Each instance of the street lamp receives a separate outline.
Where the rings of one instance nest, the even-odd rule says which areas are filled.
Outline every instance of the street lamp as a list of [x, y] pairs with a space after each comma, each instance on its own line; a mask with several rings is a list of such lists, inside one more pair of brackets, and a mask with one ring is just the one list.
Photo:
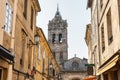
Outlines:
[[35, 43], [29, 43], [26, 45], [30, 46], [37, 45], [39, 44], [40, 37], [37, 33], [34, 37], [34, 39]]
[[40, 37], [37, 33], [34, 37], [35, 39], [35, 45], [37, 45], [39, 43]]

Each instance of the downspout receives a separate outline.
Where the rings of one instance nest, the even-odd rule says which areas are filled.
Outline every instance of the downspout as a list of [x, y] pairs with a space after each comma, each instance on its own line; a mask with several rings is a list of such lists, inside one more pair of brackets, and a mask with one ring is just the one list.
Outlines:
[[100, 47], [100, 41], [99, 28], [99, 17], [98, 12], [99, 14], [98, 7], [98, 0], [97, 1], [97, 19], [98, 31], [98, 48], [99, 60], [99, 65], [101, 65], [101, 60]]
[[[101, 60], [100, 47], [100, 41], [99, 28], [100, 24], [99, 23], [99, 17], [98, 13], [99, 15], [98, 4], [98, 0], [97, 1], [97, 19], [98, 31], [98, 50], [99, 62], [99, 67], [101, 64]], [[98, 77], [98, 80], [102, 79], [101, 78], [100, 74]], [[99, 68], [98, 67], [98, 69], [99, 69]]]

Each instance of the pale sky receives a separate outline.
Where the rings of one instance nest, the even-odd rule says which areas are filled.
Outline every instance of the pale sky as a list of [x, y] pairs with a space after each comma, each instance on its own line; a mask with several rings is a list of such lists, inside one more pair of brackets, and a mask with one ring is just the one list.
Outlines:
[[67, 20], [68, 26], [68, 58], [72, 58], [76, 54], [77, 57], [84, 58], [88, 58], [88, 49], [84, 39], [85, 38], [86, 26], [89, 22], [90, 24], [90, 12], [89, 8], [87, 11], [86, 8], [87, 4], [87, 0], [39, 0], [40, 5], [41, 9], [41, 11], [42, 12], [38, 13], [37, 18], [37, 26], [41, 27], [43, 30], [46, 37], [47, 39], [48, 37], [48, 23], [50, 19], [51, 21], [54, 17], [57, 10], [57, 4], [59, 4], [59, 10], [63, 19]]

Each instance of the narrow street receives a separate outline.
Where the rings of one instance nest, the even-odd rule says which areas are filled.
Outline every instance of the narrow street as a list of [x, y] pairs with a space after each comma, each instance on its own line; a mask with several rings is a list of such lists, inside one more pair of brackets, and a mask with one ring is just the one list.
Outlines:
[[0, 11], [1, 9], [0, 18], [0, 80], [120, 80], [120, 22], [120, 0], [79, 0], [75, 1], [71, 0], [70, 1], [66, 0], [49, 0], [51, 1], [41, 0], [0, 0]]

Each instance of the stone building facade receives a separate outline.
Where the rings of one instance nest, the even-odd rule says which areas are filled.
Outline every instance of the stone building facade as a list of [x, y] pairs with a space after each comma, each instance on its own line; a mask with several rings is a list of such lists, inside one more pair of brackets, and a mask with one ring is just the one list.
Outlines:
[[48, 29], [48, 41], [51, 49], [54, 55], [54, 56], [56, 59], [58, 63], [61, 67], [62, 68], [64, 61], [68, 60], [68, 50], [67, 35], [67, 21], [62, 19], [62, 17], [59, 11], [59, 10], [58, 8], [54, 18], [50, 21], [49, 20]]
[[84, 65], [88, 64], [87, 59], [85, 58], [81, 59], [75, 56], [75, 57], [72, 58], [65, 62], [64, 63], [64, 70], [60, 72], [63, 74], [61, 75], [63, 80], [81, 80], [85, 79], [88, 75], [87, 74], [87, 67]]
[[15, 9], [14, 7], [15, 1], [11, 0], [1, 0], [0, 3], [0, 11], [1, 9], [0, 18], [0, 80], [12, 80], [12, 72], [11, 74], [12, 69], [12, 65], [14, 61], [14, 56], [12, 50], [12, 46], [13, 48], [12, 44], [12, 40], [11, 31], [10, 31], [12, 26], [14, 25], [12, 24], [15, 20], [15, 16], [11, 16], [15, 14], [13, 11]]
[[99, 58], [100, 60], [99, 54], [96, 53], [100, 53], [98, 51], [99, 47], [98, 44], [99, 46], [98, 39], [99, 41], [98, 37], [99, 39], [98, 34], [98, 20], [97, 16], [98, 18], [97, 12], [98, 14], [97, 1], [98, 0], [94, 0], [94, 1], [93, 5], [95, 6], [90, 5], [89, 3], [93, 2], [91, 1], [93, 0], [89, 0], [87, 5], [87, 9], [89, 6], [92, 6], [91, 19], [92, 19], [91, 24], [88, 24], [86, 28], [86, 31], [85, 40], [88, 47], [88, 63], [90, 64], [94, 64], [94, 66], [92, 66], [94, 70], [93, 72], [94, 73], [90, 75], [96, 75], [100, 62], [98, 61], [100, 61]]
[[3, 80], [12, 80], [12, 67], [14, 60], [15, 59], [11, 56], [14, 56], [13, 47], [14, 49], [13, 43], [14, 45], [13, 41], [14, 39], [13, 32], [14, 28], [16, 19], [16, 7], [15, 7], [17, 4], [17, 0], [16, 1], [12, 0], [1, 0], [0, 3], [0, 10], [2, 10], [0, 14], [0, 46], [1, 44], [0, 49], [0, 63], [1, 61], [0, 68], [0, 79]]
[[29, 45], [29, 44], [33, 44], [35, 43], [34, 38], [35, 33], [36, 35], [36, 18], [37, 12], [41, 11], [40, 10], [40, 7], [38, 1], [38, 0], [33, 1], [29, 0], [13, 0], [18, 2], [15, 3], [17, 3], [16, 8], [16, 16], [15, 14], [16, 18], [15, 20], [14, 30], [12, 30], [12, 31], [14, 38], [13, 44], [14, 46], [13, 50], [14, 52], [15, 57], [14, 62], [15, 60], [13, 67], [13, 80], [23, 80], [27, 79], [32, 80], [34, 78], [32, 72], [33, 71], [35, 70], [35, 65], [33, 61], [34, 57], [33, 56], [34, 50], [34, 46]]
[[[92, 37], [93, 32], [92, 30], [96, 31], [97, 32], [96, 35], [98, 35], [97, 40], [97, 52], [95, 56], [98, 60], [95, 61], [98, 61], [93, 63], [96, 65], [96, 71], [95, 75], [97, 75], [99, 80], [119, 80], [120, 78], [120, 71], [119, 67], [120, 63], [119, 58], [120, 52], [119, 54], [120, 47], [119, 42], [120, 44], [119, 38], [120, 30], [119, 32], [120, 24], [119, 26], [120, 20], [120, 11], [119, 7], [120, 3], [120, 0], [97, 0], [91, 1], [93, 0], [88, 0], [88, 5], [87, 3], [88, 8], [91, 8], [91, 24], [90, 37], [91, 39], [88, 41], [93, 40], [94, 40], [94, 36]], [[97, 25], [95, 25], [94, 21], [97, 21]], [[94, 47], [94, 45], [91, 45], [91, 47]], [[88, 50], [90, 51], [94, 50], [92, 49]], [[91, 54], [90, 52], [89, 54]]]
[[[0, 3], [0, 10], [2, 10], [0, 14], [0, 80], [50, 80], [49, 69], [50, 71], [50, 65], [52, 65], [52, 70], [54, 70], [54, 73], [51, 73], [51, 80], [54, 80], [58, 77], [54, 77], [59, 73], [59, 67], [57, 63], [52, 54], [51, 50], [41, 29], [37, 28], [36, 27], [36, 17], [38, 12], [40, 12], [40, 6], [38, 0], [1, 0]], [[39, 35], [41, 38], [39, 42], [36, 42], [35, 37], [37, 35]]]
[[60, 67], [61, 73], [60, 71], [60, 76], [59, 80], [79, 80], [83, 79], [87, 77], [87, 67], [84, 65], [87, 64], [87, 59], [83, 59], [83, 60], [77, 57], [71, 58], [73, 59], [68, 59], [68, 41], [67, 41], [68, 39], [67, 34], [68, 36], [67, 29], [67, 21], [62, 19], [62, 17], [59, 11], [59, 9], [57, 6], [57, 11], [53, 19], [49, 21], [48, 26], [48, 40], [49, 44], [54, 56], [58, 63]]
[[34, 65], [36, 65], [36, 69], [35, 80], [56, 80], [59, 78], [55, 76], [58, 75], [59, 77], [58, 73], [59, 75], [60, 70], [59, 66], [57, 62], [54, 57], [49, 45], [41, 28], [38, 28], [37, 26], [37, 31], [36, 31], [39, 35], [40, 36], [40, 40], [38, 46], [37, 44], [35, 48], [36, 50], [36, 54], [34, 56], [34, 60], [36, 64]]

